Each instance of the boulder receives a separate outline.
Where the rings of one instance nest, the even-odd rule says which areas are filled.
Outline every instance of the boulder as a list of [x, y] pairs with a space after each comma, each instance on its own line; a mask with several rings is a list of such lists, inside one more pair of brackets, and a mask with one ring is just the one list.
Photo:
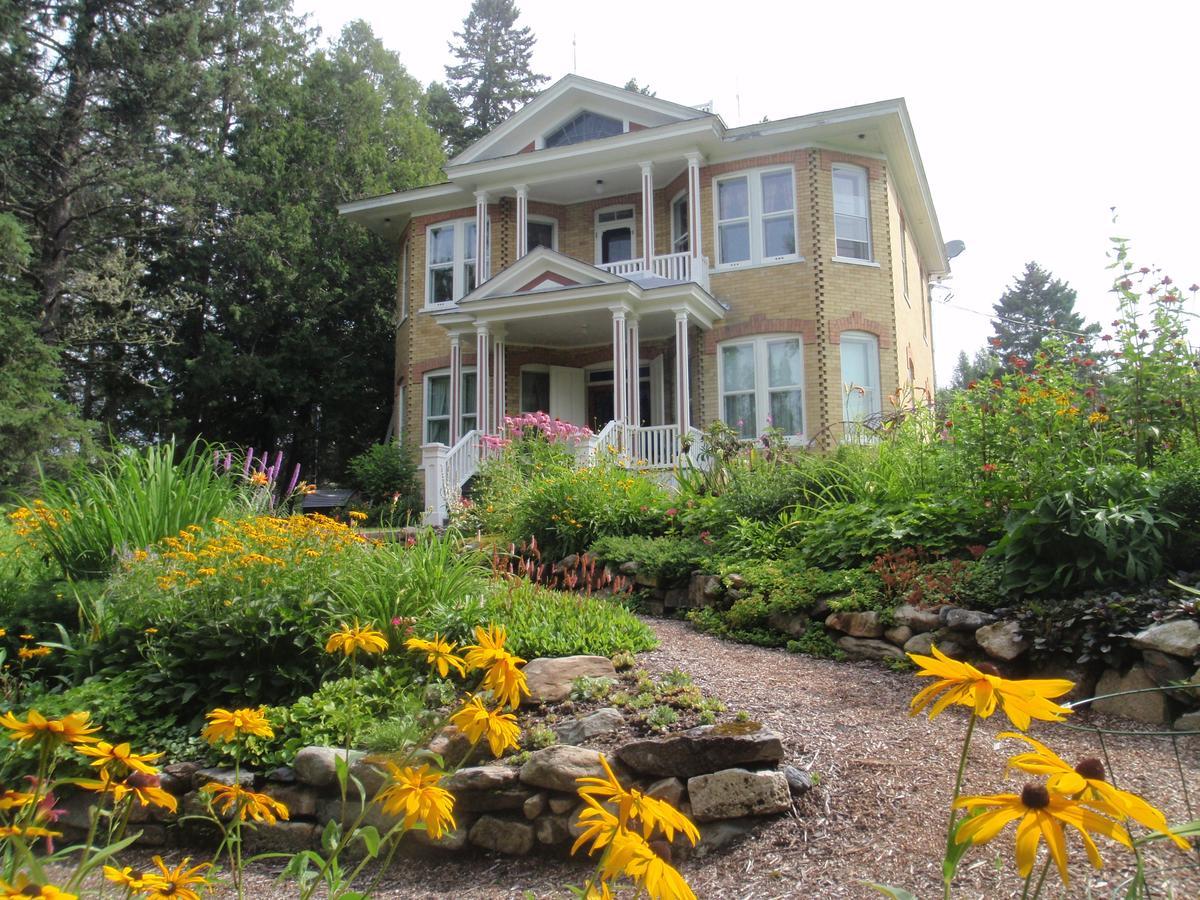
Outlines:
[[454, 725], [446, 725], [431, 737], [427, 747], [431, 752], [442, 757], [446, 765], [450, 767], [482, 761], [487, 755], [488, 749], [486, 740], [473, 745], [466, 735]]
[[525, 805], [535, 793], [530, 789], [519, 784], [509, 787], [478, 791], [463, 791], [455, 794], [455, 809], [472, 812], [489, 812], [519, 810], [524, 810]]
[[903, 644], [903, 649], [906, 654], [915, 654], [927, 656], [931, 655], [931, 648], [933, 641], [933, 634], [930, 632], [922, 632], [916, 634]]
[[1177, 731], [1187, 731], [1200, 733], [1200, 711], [1192, 711], [1179, 716], [1175, 721], [1172, 728]]
[[[1168, 706], [1165, 693], [1158, 691], [1110, 697], [1103, 697], [1090, 704], [1095, 711], [1161, 725], [1167, 720]], [[1124, 675], [1111, 669], [1104, 672], [1096, 686], [1097, 695], [1139, 690], [1156, 687], [1142, 665], [1136, 664]]]
[[851, 637], [847, 635], [838, 639], [837, 645], [846, 655], [849, 659], [860, 660], [883, 660], [889, 658], [904, 658], [904, 652], [893, 644], [883, 640]]
[[551, 814], [562, 815], [567, 813], [574, 809], [579, 803], [579, 798], [574, 794], [567, 795], [559, 794], [550, 796], [548, 804]]
[[720, 580], [718, 576], [707, 574], [703, 572], [694, 572], [691, 576], [688, 587], [688, 605], [694, 608], [712, 605], [719, 599], [722, 591]]
[[387, 770], [382, 756], [376, 755], [361, 756], [350, 763], [349, 773], [352, 779], [348, 790], [355, 791], [354, 780], [360, 782], [367, 797], [374, 797], [388, 780]]
[[971, 643], [968, 637], [962, 633], [955, 632], [947, 628], [943, 628], [933, 632], [926, 632], [915, 634], [904, 646], [905, 653], [913, 653], [930, 656], [932, 645], [936, 645], [939, 651], [951, 657], [960, 658], [970, 649]]
[[1006, 661], [1012, 661], [1024, 654], [1028, 648], [1030, 642], [1021, 635], [1019, 623], [1013, 621], [1002, 621], [983, 626], [975, 631], [975, 640], [990, 657]]
[[519, 771], [514, 767], [502, 765], [485, 765], [462, 768], [441, 780], [439, 786], [455, 794], [467, 792], [496, 790], [516, 786], [519, 780]]
[[296, 776], [302, 782], [318, 787], [331, 787], [337, 784], [335, 760], [339, 755], [353, 762], [363, 755], [360, 751], [350, 751], [349, 757], [345, 757], [346, 750], [322, 746], [309, 746], [299, 749], [293, 764]]
[[615, 732], [624, 725], [624, 718], [620, 711], [614, 708], [603, 708], [589, 715], [559, 724], [554, 729], [561, 743], [579, 745], [590, 739]]
[[[1186, 664], [1178, 657], [1153, 650], [1143, 650], [1142, 655], [1142, 662], [1147, 674], [1154, 683], [1160, 686], [1187, 681], [1192, 673], [1191, 667]], [[1170, 694], [1184, 700], [1188, 691], [1178, 691]]]
[[616, 680], [616, 672], [610, 659], [599, 656], [571, 656], [556, 658], [538, 658], [527, 663], [523, 669], [531, 695], [523, 699], [523, 703], [558, 703], [570, 697], [572, 680], [581, 677], [607, 677]]
[[1149, 627], [1136, 635], [1131, 642], [1132, 646], [1141, 650], [1152, 650], [1192, 660], [1200, 651], [1200, 624], [1193, 619], [1177, 619]]
[[954, 607], [943, 607], [940, 613], [941, 623], [946, 627], [955, 631], [972, 633], [985, 626], [996, 622], [997, 616], [985, 612]]
[[788, 764], [780, 769], [786, 780], [793, 796], [800, 796], [812, 789], [814, 784], [811, 774]]
[[238, 784], [245, 788], [253, 788], [255, 781], [255, 772], [245, 770], [235, 773], [233, 769], [217, 768], [200, 768], [193, 773], [192, 780], [193, 789], [200, 790], [205, 784], [214, 783], [229, 786], [235, 784], [235, 777]]
[[200, 769], [200, 764], [193, 762], [170, 763], [163, 767], [160, 773], [160, 786], [169, 793], [180, 796], [192, 789], [192, 779], [196, 771]]
[[669, 609], [673, 609], [686, 608], [690, 606], [690, 597], [688, 588], [670, 588], [665, 591], [664, 596], [664, 604]]
[[263, 773], [263, 778], [267, 781], [285, 784], [291, 784], [297, 782], [297, 776], [294, 768], [287, 766], [280, 766]]
[[318, 791], [311, 786], [300, 784], [284, 784], [269, 782], [263, 788], [263, 793], [281, 803], [288, 809], [290, 819], [315, 816], [318, 803]]
[[529, 853], [534, 844], [534, 827], [529, 823], [484, 815], [470, 828], [469, 839], [473, 845], [508, 855], [520, 856]]
[[631, 769], [641, 774], [660, 777], [670, 776], [689, 777], [738, 766], [776, 765], [783, 759], [783, 750], [780, 736], [756, 722], [707, 725], [663, 737], [630, 742], [618, 749], [615, 756]]
[[883, 635], [884, 627], [877, 611], [853, 611], [851, 612], [836, 612], [829, 615], [825, 620], [826, 626], [854, 637], [867, 638], [877, 638]]
[[543, 792], [539, 792], [529, 797], [524, 803], [522, 809], [525, 818], [529, 820], [534, 820], [544, 812], [547, 806], [547, 795]]
[[463, 849], [467, 844], [470, 828], [473, 823], [470, 817], [460, 815], [456, 809], [455, 818], [457, 826], [454, 830], [445, 832], [436, 840], [430, 837], [427, 831], [422, 829], [406, 832], [404, 839], [422, 847], [454, 852]]
[[885, 629], [883, 636], [888, 642], [897, 646], [902, 647], [910, 640], [914, 633], [910, 626], [904, 625], [898, 625]]
[[242, 838], [245, 852], [252, 854], [274, 852], [291, 854], [308, 849], [316, 849], [319, 845], [321, 826], [310, 822], [280, 821], [272, 826], [259, 824], [252, 828], [242, 829]]
[[729, 846], [750, 832], [757, 823], [754, 818], [724, 819], [723, 820], [698, 824], [700, 840], [694, 849], [679, 835], [676, 839], [676, 848], [684, 850], [685, 854], [696, 858], [700, 858]]
[[601, 754], [597, 751], [571, 745], [555, 745], [532, 753], [520, 770], [520, 781], [527, 785], [573, 794], [577, 787], [576, 779], [580, 777], [606, 777], [600, 761]]
[[570, 829], [570, 818], [565, 815], [547, 815], [537, 819], [534, 823], [535, 835], [538, 843], [548, 845], [563, 845], [572, 841], [572, 833]]
[[684, 797], [686, 787], [683, 781], [676, 777], [668, 777], [653, 782], [646, 789], [645, 794], [650, 797], [664, 801], [673, 807], [678, 808]]
[[894, 610], [893, 617], [894, 624], [910, 627], [915, 634], [937, 630], [942, 625], [938, 610], [921, 609], [905, 603]]
[[791, 807], [791, 794], [786, 777], [779, 771], [750, 771], [739, 768], [729, 768], [714, 773], [690, 777], [687, 784], [693, 818], [699, 822], [780, 813]]
[[774, 612], [768, 615], [768, 624], [777, 631], [799, 638], [806, 633], [812, 620], [810, 614], [803, 612], [794, 612], [790, 613]]

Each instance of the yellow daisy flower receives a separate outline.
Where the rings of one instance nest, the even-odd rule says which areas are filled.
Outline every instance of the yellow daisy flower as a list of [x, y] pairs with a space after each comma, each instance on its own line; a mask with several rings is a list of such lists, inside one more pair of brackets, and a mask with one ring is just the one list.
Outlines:
[[233, 812], [241, 822], [249, 818], [257, 822], [274, 825], [278, 819], [289, 820], [289, 812], [285, 804], [265, 794], [249, 791], [238, 785], [224, 785], [216, 782], [212, 782], [203, 786], [200, 790], [211, 793], [214, 807], [219, 807], [220, 812], [227, 815]]
[[201, 732], [201, 737], [213, 745], [219, 742], [232, 742], [244, 735], [253, 735], [266, 738], [274, 738], [274, 732], [266, 718], [265, 709], [261, 707], [256, 709], [244, 708], [232, 711], [220, 708], [215, 709], [206, 715], [209, 723]]
[[47, 898], [47, 900], [77, 900], [77, 895], [65, 892], [52, 885], [38, 885], [30, 882], [26, 875], [22, 874], [17, 876], [16, 881], [12, 884], [0, 880], [0, 897], [7, 898]]
[[98, 739], [90, 736], [99, 730], [99, 726], [88, 726], [89, 713], [85, 711], [74, 712], [57, 720], [48, 720], [36, 710], [29, 710], [24, 723], [11, 712], [0, 715], [0, 724], [11, 732], [10, 738], [19, 741], [43, 741], [53, 744], [64, 742], [76, 744], [93, 742]]
[[94, 758], [91, 765], [106, 770], [115, 769], [122, 774], [126, 771], [134, 771], [149, 775], [156, 775], [159, 770], [150, 764], [163, 757], [164, 753], [142, 754], [133, 753], [128, 742], [115, 745], [102, 740], [93, 745], [79, 747], [78, 751], [83, 755]]
[[431, 770], [427, 764], [418, 768], [398, 766], [389, 760], [386, 765], [390, 773], [389, 783], [376, 796], [386, 814], [393, 815], [404, 815], [403, 825], [406, 830], [422, 824], [431, 839], [438, 840], [445, 833], [457, 827], [453, 815], [454, 796], [449, 792], [437, 785], [443, 773]]
[[52, 838], [61, 836], [63, 832], [53, 831], [42, 827], [34, 826], [2, 825], [0, 829], [0, 839], [10, 839], [16, 837], [30, 839]]
[[144, 884], [145, 874], [128, 866], [120, 869], [107, 865], [102, 868], [105, 879], [122, 887], [131, 892], [141, 891]]
[[19, 792], [11, 790], [4, 790], [0, 795], [0, 811], [8, 811], [14, 809], [21, 809], [38, 798], [34, 793]]
[[1086, 805], [1096, 800], [1122, 813], [1120, 820], [1131, 819], [1152, 830], [1167, 836], [1181, 849], [1190, 850], [1189, 842], [1171, 832], [1165, 816], [1162, 812], [1137, 795], [1117, 788], [1106, 780], [1103, 763], [1098, 758], [1086, 758], [1073, 768], [1045, 745], [1023, 734], [1004, 731], [998, 738], [1010, 738], [1025, 741], [1034, 751], [1018, 754], [1008, 759], [1008, 765], [1031, 774], [1047, 776], [1046, 787], [1051, 791], [1075, 798]]
[[522, 695], [530, 696], [525, 674], [518, 668], [518, 664], [524, 664], [525, 659], [506, 654], [491, 665], [481, 682], [481, 688], [492, 692], [497, 701], [503, 706], [510, 706], [515, 709], [520, 705]]
[[[1038, 844], [1044, 838], [1064, 884], [1069, 884], [1064, 824], [1075, 828], [1081, 836], [1090, 861], [1095, 868], [1101, 868], [1102, 860], [1089, 832], [1099, 833], [1132, 849], [1132, 843], [1124, 827], [1073, 799], [1048, 791], [1043, 785], [1029, 784], [1018, 794], [1002, 794], [960, 797], [953, 805], [968, 810], [989, 809], [964, 820], [957, 830], [956, 838], [959, 843], [983, 844], [997, 836], [1011, 821], [1019, 820], [1016, 833], [1015, 853], [1018, 873], [1022, 878], [1028, 878], [1036, 860]], [[1120, 811], [1104, 803], [1094, 802], [1089, 805], [1119, 819]]]
[[495, 663], [510, 655], [504, 646], [507, 638], [506, 627], [492, 624], [485, 630], [481, 625], [474, 628], [477, 644], [465, 646], [466, 654], [465, 660], [469, 669], [488, 669]]
[[608, 881], [622, 874], [629, 878], [653, 900], [696, 900], [696, 896], [680, 873], [658, 855], [638, 833], [619, 829], [613, 837], [611, 850], [600, 865], [601, 877]]
[[507, 749], [519, 747], [520, 729], [513, 714], [502, 712], [503, 707], [493, 711], [487, 709], [478, 696], [471, 696], [463, 707], [450, 718], [451, 723], [460, 729], [474, 745], [486, 736], [492, 755], [499, 758]]
[[628, 790], [621, 785], [612, 770], [605, 756], [601, 754], [600, 761], [606, 773], [607, 778], [583, 777], [577, 779], [579, 796], [616, 805], [618, 822], [621, 828], [628, 829], [632, 820], [639, 822], [643, 838], [649, 839], [655, 828], [659, 826], [668, 841], [673, 841], [676, 831], [682, 832], [694, 847], [699, 839], [698, 829], [689, 819], [665, 801], [647, 796], [635, 789]]
[[948, 657], [933, 646], [932, 657], [915, 654], [907, 654], [920, 668], [916, 675], [940, 679], [919, 692], [912, 700], [910, 715], [917, 715], [933, 702], [930, 719], [936, 718], [945, 708], [953, 704], [971, 706], [980, 718], [989, 718], [999, 704], [1014, 726], [1022, 730], [1028, 729], [1031, 719], [1062, 721], [1072, 710], [1054, 703], [1052, 699], [1066, 694], [1074, 687], [1073, 682], [1064, 679], [1028, 680], [1009, 680], [1001, 677], [989, 663], [977, 667]]
[[201, 896], [192, 886], [207, 886], [210, 882], [198, 873], [209, 867], [208, 862], [188, 869], [189, 857], [185, 858], [179, 865], [172, 869], [167, 866], [160, 856], [155, 855], [152, 859], [160, 872], [146, 874], [143, 878], [142, 892], [144, 900], [200, 900]]
[[112, 795], [114, 804], [118, 804], [131, 794], [143, 807], [156, 806], [175, 812], [178, 807], [178, 801], [175, 796], [161, 788], [158, 776], [134, 773], [122, 781], [115, 780], [108, 771], [102, 769], [98, 780], [79, 779], [73, 782], [79, 787], [99, 793]]
[[353, 626], [343, 623], [340, 628], [329, 637], [324, 650], [331, 654], [341, 652], [348, 657], [354, 655], [360, 650], [368, 654], [377, 654], [388, 650], [388, 643], [384, 635], [369, 625], [361, 627], [356, 619]]
[[404, 646], [413, 651], [426, 653], [426, 663], [436, 669], [441, 677], [446, 678], [451, 668], [458, 672], [460, 677], [466, 675], [466, 665], [463, 659], [452, 653], [456, 645], [441, 638], [439, 634], [435, 633], [432, 639], [428, 640], [414, 637], [407, 640]]

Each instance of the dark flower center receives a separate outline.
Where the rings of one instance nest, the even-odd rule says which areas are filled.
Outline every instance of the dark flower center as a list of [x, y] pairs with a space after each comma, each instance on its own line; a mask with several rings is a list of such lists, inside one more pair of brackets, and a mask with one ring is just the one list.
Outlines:
[[1101, 781], [1105, 780], [1105, 770], [1103, 764], [1098, 758], [1089, 757], [1081, 760], [1075, 768], [1076, 773], [1087, 779]]
[[1050, 802], [1050, 797], [1048, 791], [1044, 786], [1035, 784], [1027, 784], [1023, 789], [1021, 795], [1021, 801], [1024, 806], [1030, 809], [1041, 809], [1047, 807]]
[[975, 667], [982, 673], [996, 677], [1001, 677], [1001, 673], [996, 666], [989, 662], [981, 662]]

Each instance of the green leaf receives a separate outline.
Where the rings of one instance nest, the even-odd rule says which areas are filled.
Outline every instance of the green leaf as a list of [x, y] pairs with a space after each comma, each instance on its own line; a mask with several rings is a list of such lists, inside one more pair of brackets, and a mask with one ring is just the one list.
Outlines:
[[364, 826], [355, 833], [355, 836], [361, 839], [366, 846], [368, 855], [373, 858], [378, 855], [381, 839], [378, 830], [373, 826]]
[[919, 900], [916, 896], [907, 890], [899, 887], [864, 881], [862, 884], [896, 900]]

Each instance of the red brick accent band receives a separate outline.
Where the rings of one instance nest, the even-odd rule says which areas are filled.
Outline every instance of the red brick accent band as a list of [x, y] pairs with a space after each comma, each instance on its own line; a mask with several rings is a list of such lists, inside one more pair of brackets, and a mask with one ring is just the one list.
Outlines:
[[554, 272], [544, 272], [526, 284], [517, 289], [515, 293], [529, 291], [545, 283], [551, 283], [566, 287], [578, 285], [580, 283]]
[[725, 325], [718, 325], [704, 335], [703, 353], [715, 354], [718, 343], [741, 337], [762, 334], [785, 333], [802, 335], [804, 344], [816, 344], [816, 324], [812, 319], [789, 318], [768, 318], [760, 314], [756, 314], [746, 321]]
[[828, 327], [829, 331], [829, 342], [834, 343], [840, 343], [840, 339], [843, 332], [852, 330], [865, 332], [875, 335], [878, 340], [880, 349], [886, 349], [892, 347], [892, 341], [890, 331], [886, 325], [876, 320], [866, 318], [861, 311], [856, 310], [848, 315], [840, 318], [830, 320]]

